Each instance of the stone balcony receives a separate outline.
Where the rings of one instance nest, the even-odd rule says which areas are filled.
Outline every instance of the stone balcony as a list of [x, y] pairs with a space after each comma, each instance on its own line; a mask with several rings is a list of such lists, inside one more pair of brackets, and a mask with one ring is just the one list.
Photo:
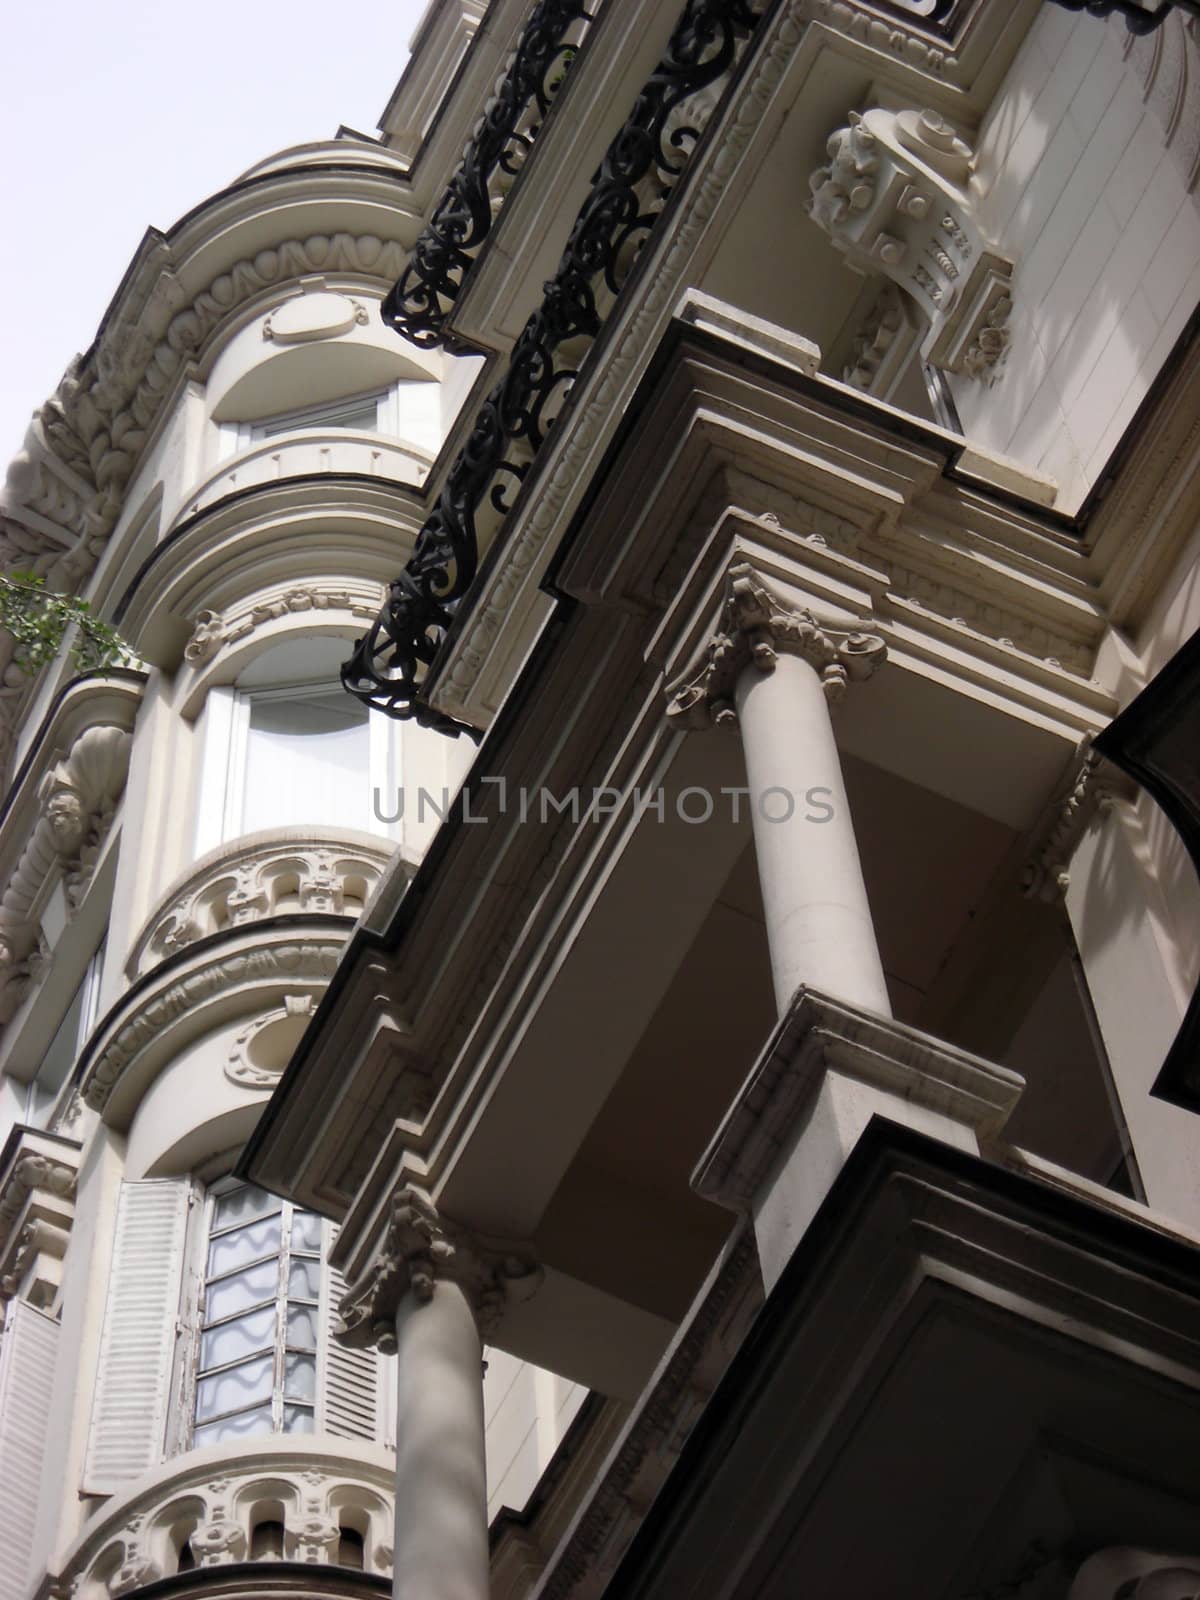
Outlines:
[[302, 827], [251, 833], [207, 852], [166, 894], [133, 947], [126, 969], [131, 978], [139, 977], [170, 956], [211, 934], [285, 913], [359, 916], [394, 850], [384, 839], [348, 830], [323, 830], [319, 835]]
[[[37, 1592], [40, 1600], [68, 1592], [77, 1600], [117, 1600], [161, 1580], [211, 1569], [215, 1585], [249, 1563], [296, 1564], [315, 1569], [313, 1593], [355, 1595], [372, 1591], [362, 1584], [368, 1573], [384, 1579], [391, 1572], [393, 1468], [389, 1450], [332, 1439], [273, 1437], [238, 1446], [234, 1457], [225, 1445], [192, 1452], [161, 1465], [126, 1493], [114, 1498], [49, 1572]], [[264, 1592], [253, 1578], [244, 1585], [247, 1595]], [[347, 1581], [343, 1588], [336, 1581], [339, 1570]], [[187, 1592], [197, 1593], [193, 1576]]]

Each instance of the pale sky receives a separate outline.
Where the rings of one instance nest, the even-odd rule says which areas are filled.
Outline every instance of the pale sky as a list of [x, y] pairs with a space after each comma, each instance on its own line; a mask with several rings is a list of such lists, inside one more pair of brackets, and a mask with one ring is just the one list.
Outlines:
[[4, 244], [0, 256], [0, 478], [22, 441], [29, 416], [54, 389], [71, 357], [89, 346], [105, 309], [147, 226], [166, 229], [194, 205], [276, 149], [333, 136], [341, 122], [371, 135], [407, 59], [407, 43], [425, 7], [424, 0], [359, 0], [339, 7], [326, 0], [211, 0], [201, 7], [174, 0], [46, 0], [41, 4], [12, 4], [6, 12], [4, 93], [0, 98], [0, 165]]

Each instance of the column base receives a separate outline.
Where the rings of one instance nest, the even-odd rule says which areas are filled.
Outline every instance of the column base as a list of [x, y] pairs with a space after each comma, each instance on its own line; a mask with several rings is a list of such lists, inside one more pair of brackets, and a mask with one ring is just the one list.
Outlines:
[[779, 1023], [696, 1169], [691, 1184], [704, 1197], [753, 1218], [765, 1286], [769, 1293], [869, 1121], [877, 1115], [974, 1153], [1003, 1127], [1025, 1085], [1020, 1075], [908, 1027], [803, 987]]

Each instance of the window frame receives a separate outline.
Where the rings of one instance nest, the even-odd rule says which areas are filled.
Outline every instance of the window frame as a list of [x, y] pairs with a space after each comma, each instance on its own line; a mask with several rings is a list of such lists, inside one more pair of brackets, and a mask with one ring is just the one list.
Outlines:
[[[197, 803], [195, 846], [197, 856], [255, 831], [245, 826], [247, 761], [251, 714], [254, 701], [316, 699], [328, 696], [338, 687], [327, 679], [300, 679], [287, 683], [248, 687], [214, 686], [206, 697], [204, 738]], [[398, 731], [385, 718], [366, 716], [367, 741], [366, 802], [363, 819], [351, 825], [315, 818], [302, 820], [298, 825], [312, 828], [350, 826], [397, 843], [402, 837], [402, 817], [390, 822], [381, 822], [374, 812], [374, 794], [380, 792], [390, 815], [392, 797], [401, 783], [401, 743]]]
[[[364, 391], [335, 400], [297, 407], [252, 420], [218, 423], [220, 439], [218, 458], [222, 460], [248, 449], [268, 444], [291, 433], [344, 431], [399, 437], [399, 384], [394, 382], [386, 387]], [[339, 421], [339, 416], [362, 411], [373, 402], [375, 407], [375, 421], [369, 425]]]
[[[221, 1202], [241, 1190], [258, 1190], [258, 1186], [228, 1177], [210, 1185], [204, 1197], [196, 1269], [194, 1336], [188, 1353], [183, 1451], [221, 1444], [226, 1447], [255, 1438], [311, 1435], [316, 1432], [322, 1380], [322, 1286], [328, 1248], [325, 1224], [318, 1214], [261, 1190], [270, 1207], [222, 1224], [217, 1221]], [[272, 1360], [270, 1399], [229, 1407], [201, 1419], [197, 1414], [204, 1382], [263, 1359], [269, 1350]], [[270, 1345], [203, 1368], [204, 1334], [269, 1308], [274, 1312], [274, 1330]], [[278, 1214], [280, 1220], [279, 1247], [216, 1272], [208, 1270], [212, 1243]], [[277, 1264], [271, 1294], [209, 1321], [207, 1314], [211, 1286], [232, 1281], [239, 1274], [273, 1261]], [[221, 1423], [262, 1410], [269, 1402], [272, 1427], [252, 1433], [206, 1438], [196, 1435]], [[312, 1386], [310, 1398], [287, 1395], [288, 1356], [310, 1356], [312, 1363]], [[303, 1305], [311, 1311], [314, 1331], [312, 1348], [290, 1343], [290, 1306]], [[315, 1262], [315, 1287], [311, 1296], [291, 1293], [291, 1266], [294, 1259]], [[316, 1220], [317, 1247], [300, 1248], [292, 1243], [292, 1224], [298, 1215]], [[307, 1429], [285, 1428], [288, 1410], [306, 1412], [310, 1420]]]

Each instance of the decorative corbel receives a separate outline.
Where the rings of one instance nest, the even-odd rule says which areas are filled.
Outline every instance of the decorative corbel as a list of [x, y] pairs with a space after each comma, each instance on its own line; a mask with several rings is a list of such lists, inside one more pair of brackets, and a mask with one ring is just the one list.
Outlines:
[[835, 704], [844, 694], [849, 682], [862, 681], [871, 676], [886, 658], [886, 645], [878, 635], [818, 619], [810, 610], [791, 610], [765, 587], [749, 564], [738, 565], [729, 572], [725, 599], [715, 633], [707, 640], [699, 666], [668, 687], [667, 717], [690, 729], [736, 726], [735, 689], [742, 672], [751, 666], [765, 675], [773, 671], [781, 654], [797, 655], [808, 662], [819, 675], [827, 700]]
[[[977, 219], [969, 186], [974, 160], [973, 150], [948, 122], [932, 111], [907, 109], [896, 112], [877, 107], [854, 113], [827, 140], [827, 161], [810, 176], [809, 214], [860, 274], [891, 279], [915, 308], [925, 328], [921, 352], [935, 366], [991, 384], [998, 376], [1009, 345], [1007, 325], [1012, 306], [1012, 262], [989, 244]], [[863, 336], [869, 346], [888, 325], [885, 313]], [[893, 329], [902, 326], [892, 314]]]
[[540, 1285], [543, 1273], [525, 1247], [510, 1241], [489, 1239], [471, 1233], [442, 1217], [427, 1195], [408, 1185], [393, 1196], [386, 1234], [373, 1259], [340, 1301], [336, 1337], [347, 1346], [362, 1348], [374, 1345], [387, 1354], [396, 1350], [396, 1319], [402, 1300], [410, 1293], [420, 1305], [432, 1301], [439, 1282], [454, 1282], [463, 1290], [473, 1309], [482, 1336], [488, 1335], [500, 1321], [507, 1303], [528, 1300]]
[[1109, 812], [1118, 801], [1132, 801], [1137, 787], [1118, 769], [1107, 761], [1084, 740], [1078, 750], [1079, 763], [1049, 817], [1038, 831], [1022, 877], [1022, 890], [1025, 897], [1050, 903], [1060, 898], [1069, 886], [1070, 864], [1080, 841], [1097, 814]]

